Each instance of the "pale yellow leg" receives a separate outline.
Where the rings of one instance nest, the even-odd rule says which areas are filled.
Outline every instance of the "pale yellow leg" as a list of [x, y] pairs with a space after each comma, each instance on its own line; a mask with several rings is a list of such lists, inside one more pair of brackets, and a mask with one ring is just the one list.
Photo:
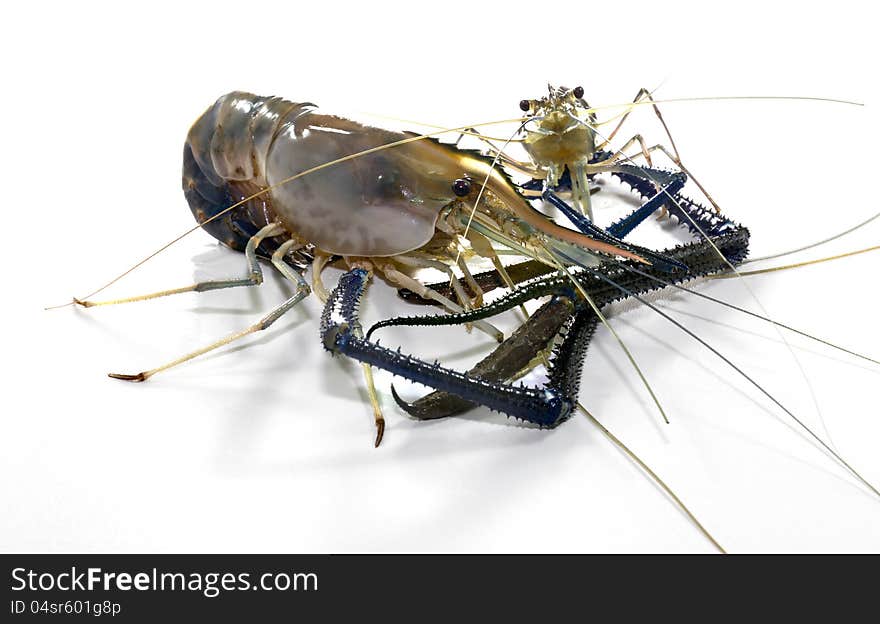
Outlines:
[[[597, 146], [597, 149], [604, 149], [613, 139], [620, 130], [631, 113], [633, 109], [631, 107], [621, 118], [617, 125], [608, 136], [604, 139], [602, 143]], [[634, 99], [632, 104], [636, 104], [646, 98], [651, 99], [651, 94], [647, 89], [641, 88]], [[659, 111], [656, 111], [656, 105], [654, 105], [655, 111], [659, 116]]]
[[272, 262], [285, 276], [294, 281], [297, 285], [296, 293], [257, 322], [241, 331], [225, 337], [206, 346], [155, 368], [133, 374], [108, 373], [110, 377], [121, 380], [142, 382], [158, 373], [164, 371], [228, 344], [246, 336], [266, 329], [303, 299], [311, 292], [307, 283], [301, 275], [293, 270], [283, 262], [283, 257], [295, 242], [287, 241], [272, 255]]
[[365, 378], [370, 401], [374, 414], [374, 419], [376, 430], [376, 436], [374, 444], [375, 448], [379, 446], [383, 438], [385, 427], [385, 420], [382, 412], [374, 382], [371, 365], [362, 363]]
[[[472, 248], [477, 255], [490, 260], [495, 268], [509, 289], [514, 290], [518, 287], [508, 273], [491, 242], [484, 236], [473, 230], [470, 230], [466, 238], [470, 241]], [[524, 320], [528, 319], [529, 315], [524, 305], [520, 304], [519, 308], [524, 316]]]
[[[623, 145], [617, 152], [623, 154], [635, 144], [638, 143], [641, 149], [640, 153], [646, 160], [648, 166], [653, 167], [653, 163], [651, 157], [651, 152], [662, 147], [658, 145], [648, 148], [643, 138], [640, 134], [636, 134]], [[625, 159], [631, 160], [630, 156]]]
[[407, 255], [399, 255], [394, 257], [395, 261], [401, 264], [415, 268], [432, 268], [444, 272], [450, 280], [454, 292], [455, 292], [460, 304], [467, 310], [470, 306], [470, 299], [466, 294], [459, 280], [450, 267], [442, 262], [432, 259], [416, 252], [412, 252]]
[[264, 227], [248, 240], [245, 253], [249, 269], [247, 277], [243, 278], [199, 282], [188, 286], [160, 291], [152, 293], [120, 299], [101, 301], [82, 301], [74, 298], [74, 303], [86, 307], [120, 304], [141, 301], [188, 292], [199, 292], [244, 286], [251, 286], [260, 285], [263, 280], [262, 271], [256, 254], [256, 250], [262, 240], [268, 237], [282, 234], [286, 231], [280, 224], [274, 223]]
[[[637, 103], [643, 100], [647, 100], [651, 102], [653, 109], [661, 124], [671, 145], [673, 154], [664, 147], [659, 145], [651, 149], [659, 149], [671, 159], [681, 171], [685, 173], [696, 185], [711, 204], [717, 213], [721, 212], [719, 205], [700, 182], [695, 177], [682, 163], [676, 144], [662, 115], [650, 92], [646, 89], [642, 88], [637, 95], [633, 102]], [[605, 147], [610, 142], [626, 120], [631, 111], [630, 109], [621, 119], [617, 126], [603, 142], [599, 148]]]
[[490, 139], [482, 135], [476, 129], [470, 128], [460, 135], [456, 145], [466, 133], [467, 134], [474, 136], [489, 146], [489, 152], [492, 157], [497, 157], [502, 164], [518, 173], [528, 176], [534, 179], [541, 179], [545, 177], [546, 173], [537, 168], [533, 163], [517, 159], [509, 155], [496, 146]]
[[[362, 362], [361, 365], [363, 370], [369, 398], [373, 411], [376, 430], [376, 435], [374, 443], [374, 447], [378, 447], [383, 439], [385, 427], [385, 420], [382, 412], [378, 394], [376, 390], [371, 365]], [[369, 279], [372, 280], [372, 274], [373, 268], [372, 264], [368, 259], [360, 258], [346, 258], [349, 262], [351, 268], [359, 267], [369, 271]], [[364, 338], [363, 329], [358, 325], [352, 328], [354, 334], [359, 338]]]
[[465, 279], [474, 295], [470, 300], [472, 307], [479, 307], [483, 305], [483, 300], [484, 292], [474, 278], [469, 268], [465, 259], [459, 256], [458, 265], [464, 275]]
[[326, 304], [329, 297], [329, 293], [324, 286], [321, 277], [321, 273], [326, 266], [330, 259], [330, 256], [323, 253], [317, 252], [312, 263], [312, 290], [323, 304]]
[[[456, 312], [462, 312], [463, 308], [446, 297], [432, 289], [428, 288], [417, 280], [408, 276], [390, 265], [386, 264], [380, 268], [384, 276], [390, 281], [399, 286], [411, 290], [423, 298], [434, 300], [446, 307], [449, 311]], [[504, 333], [485, 321], [476, 321], [473, 325], [499, 342], [503, 342], [503, 334]]]

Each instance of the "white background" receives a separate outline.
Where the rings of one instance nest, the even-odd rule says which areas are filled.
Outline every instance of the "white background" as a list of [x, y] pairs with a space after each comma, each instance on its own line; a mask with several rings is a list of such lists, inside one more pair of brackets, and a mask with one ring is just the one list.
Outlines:
[[[220, 95], [235, 88], [317, 102], [327, 111], [378, 113], [449, 126], [516, 117], [518, 100], [542, 95], [547, 81], [584, 87], [592, 105], [625, 103], [644, 85], [661, 98], [724, 95], [802, 95], [861, 100], [866, 108], [810, 102], [693, 102], [663, 107], [684, 159], [729, 214], [751, 228], [755, 255], [797, 247], [845, 229], [877, 212], [877, 45], [865, 3], [716, 3], [617, 3], [301, 3], [216, 2], [144, 8], [118, 3], [16, 3], [3, 8], [2, 58], [3, 322], [2, 428], [0, 435], [0, 549], [8, 551], [712, 551], [711, 546], [657, 487], [580, 415], [553, 431], [537, 431], [481, 410], [433, 424], [409, 420], [391, 401], [388, 375], [377, 375], [389, 428], [381, 448], [372, 448], [373, 426], [358, 366], [322, 352], [316, 331], [321, 305], [312, 297], [265, 334], [136, 386], [106, 378], [107, 371], [137, 372], [247, 325], [289, 292], [270, 271], [264, 286], [89, 310], [42, 310], [93, 289], [192, 224], [180, 187], [181, 149], [189, 124]], [[584, 404], [661, 475], [730, 551], [880, 551], [880, 503], [755, 391], [704, 349], [648, 310], [625, 306], [611, 310], [611, 321], [645, 370], [673, 422], [663, 424], [609, 332], [600, 328], [588, 357], [580, 396]], [[772, 317], [877, 357], [877, 275], [880, 258], [876, 253], [798, 270], [747, 279]], [[875, 483], [880, 482], [879, 367], [791, 336], [837, 449]], [[687, 296], [667, 294], [657, 302], [737, 362], [819, 433], [823, 429], [798, 366], [771, 327]], [[223, 277], [243, 271], [242, 258], [199, 231], [106, 293], [121, 296], [191, 283], [194, 274]], [[388, 332], [409, 350], [463, 367], [490, 347], [483, 335], [450, 329]], [[877, 244], [880, 221], [840, 241], [780, 261], [803, 260]], [[368, 320], [412, 311], [379, 281], [369, 291]], [[757, 307], [742, 284], [729, 280], [699, 287], [752, 310]], [[654, 143], [665, 139], [653, 115], [645, 109], [628, 128]], [[400, 384], [411, 398], [420, 389]]]

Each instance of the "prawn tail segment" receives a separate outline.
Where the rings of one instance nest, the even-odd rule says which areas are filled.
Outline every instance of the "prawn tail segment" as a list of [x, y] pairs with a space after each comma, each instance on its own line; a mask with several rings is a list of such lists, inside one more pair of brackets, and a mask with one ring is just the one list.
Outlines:
[[205, 172], [194, 157], [191, 145], [187, 143], [184, 148], [183, 169], [183, 188], [186, 199], [197, 222], [212, 236], [229, 247], [238, 251], [244, 251], [249, 237], [235, 222], [242, 211], [236, 210], [217, 217], [220, 212], [235, 203], [228, 184], [214, 176]]
[[343, 275], [324, 308], [321, 326], [321, 336], [324, 346], [329, 350], [389, 371], [394, 374], [456, 396], [466, 401], [483, 405], [494, 411], [500, 412], [543, 427], [554, 427], [569, 416], [574, 404], [561, 388], [554, 388], [551, 383], [541, 389], [509, 385], [474, 375], [468, 372], [460, 372], [441, 366], [439, 362], [429, 363], [400, 351], [389, 349], [367, 339], [361, 338], [362, 331], [358, 315], [358, 306], [364, 294], [370, 273], [362, 269], [355, 269]]

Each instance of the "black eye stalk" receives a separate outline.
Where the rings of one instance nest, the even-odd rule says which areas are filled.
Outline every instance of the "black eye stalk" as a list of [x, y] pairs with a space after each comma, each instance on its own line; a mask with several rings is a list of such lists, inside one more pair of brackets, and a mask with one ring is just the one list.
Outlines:
[[457, 197], [464, 197], [469, 195], [471, 191], [471, 181], [466, 178], [459, 178], [454, 181], [452, 185], [452, 189], [454, 193]]
[[522, 111], [527, 112], [530, 110], [531, 106], [529, 100], [525, 100], [525, 99], [520, 101], [519, 106]]
[[584, 94], [584, 90], [582, 86], [578, 86], [574, 88], [572, 92], [575, 98], [579, 99], [583, 98]]

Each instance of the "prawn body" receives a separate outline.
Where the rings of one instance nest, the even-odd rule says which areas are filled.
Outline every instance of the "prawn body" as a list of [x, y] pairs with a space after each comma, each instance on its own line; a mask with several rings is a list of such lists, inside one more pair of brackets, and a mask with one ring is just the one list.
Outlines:
[[[572, 89], [549, 87], [549, 95], [537, 100], [524, 100], [519, 104], [522, 111], [536, 115], [533, 125], [526, 125], [525, 140], [523, 146], [535, 164], [546, 171], [552, 185], [557, 185], [564, 167], [574, 168], [578, 165], [588, 164], [596, 149], [596, 136], [592, 126], [582, 123], [578, 116], [579, 110], [589, 110], [589, 106], [583, 99], [583, 90], [580, 86]], [[590, 115], [589, 119], [595, 122], [595, 115]]]
[[[638, 254], [561, 228], [537, 214], [503, 174], [482, 156], [431, 140], [411, 140], [415, 135], [362, 125], [348, 119], [320, 113], [313, 103], [294, 103], [277, 97], [265, 98], [242, 92], [233, 92], [219, 98], [191, 127], [184, 148], [183, 188], [193, 214], [208, 232], [230, 247], [243, 252], [248, 238], [234, 222], [243, 218], [258, 227], [279, 221], [289, 236], [331, 255], [372, 258], [392, 257], [425, 247], [435, 236], [441, 211], [456, 201], [481, 195], [480, 207], [491, 213], [507, 212], [500, 220], [522, 222], [516, 237], [524, 241], [534, 231], [603, 253], [636, 259]], [[211, 220], [229, 206], [256, 193], [261, 193], [219, 219]], [[286, 184], [292, 173], [310, 171], [309, 175]], [[478, 193], [470, 181], [484, 182], [485, 189]], [[379, 146], [394, 145], [393, 149], [369, 152]], [[357, 153], [359, 157], [341, 161]]]
[[[597, 290], [577, 279], [566, 269], [597, 271], [606, 279], [624, 262], [657, 270], [676, 282], [720, 269], [720, 265], [700, 266], [698, 250], [658, 252], [623, 241], [630, 231], [671, 201], [679, 208], [683, 225], [707, 218], [702, 208], [678, 194], [688, 177], [684, 173], [638, 168], [596, 147], [591, 127], [578, 117], [586, 110], [581, 89], [550, 89], [550, 97], [528, 104], [533, 113], [521, 126], [534, 157], [532, 179], [517, 186], [497, 164], [510, 164], [511, 158], [499, 150], [494, 158], [420, 135], [372, 127], [342, 117], [324, 114], [313, 104], [234, 91], [221, 97], [192, 124], [183, 149], [183, 190], [198, 224], [225, 245], [245, 253], [249, 270], [245, 278], [213, 280], [132, 298], [101, 302], [74, 300], [84, 306], [144, 300], [177, 293], [259, 285], [263, 279], [259, 257], [269, 259], [277, 270], [297, 286], [294, 294], [250, 327], [161, 366], [132, 375], [111, 373], [117, 379], [139, 381], [252, 333], [266, 329], [313, 291], [325, 305], [319, 333], [325, 349], [362, 362], [377, 424], [377, 445], [385, 427], [371, 373], [372, 366], [542, 426], [555, 426], [567, 418], [576, 402], [575, 372], [597, 321], [608, 325], [596, 302]], [[492, 245], [498, 244], [543, 266], [543, 270], [528, 269], [534, 275], [559, 270], [569, 279], [519, 293], [561, 296], [569, 313], [558, 316], [559, 324], [574, 313], [583, 334], [555, 360], [550, 384], [543, 388], [515, 388], [501, 380], [478, 379], [379, 346], [364, 332], [356, 312], [374, 273], [393, 286], [441, 306], [502, 343], [505, 335], [486, 320], [500, 308], [483, 304], [484, 291], [471, 272], [467, 260], [477, 255], [490, 260], [507, 287], [516, 288]], [[564, 191], [563, 175], [555, 182], [539, 177], [543, 167], [556, 176], [560, 159], [564, 163], [573, 197], [589, 186], [586, 173], [612, 172], [638, 191], [646, 202], [608, 229], [601, 229], [555, 194]], [[541, 197], [567, 217], [575, 229], [561, 226], [531, 205], [525, 194], [536, 191], [542, 185]], [[349, 269], [331, 294], [321, 283], [322, 268], [337, 260]], [[448, 275], [450, 289], [421, 283], [411, 274], [421, 268], [439, 269]], [[520, 346], [513, 335], [513, 350], [524, 355], [555, 339], [549, 323], [546, 339], [528, 339]], [[705, 223], [711, 236], [722, 236], [736, 224], [716, 216]], [[745, 254], [746, 236], [731, 253], [735, 262]], [[311, 264], [311, 286], [303, 272]], [[648, 285], [632, 284], [642, 292]]]
[[[303, 171], [348, 154], [405, 138], [399, 133], [365, 127], [350, 120], [319, 114], [313, 104], [290, 102], [280, 98], [262, 98], [246, 93], [234, 92], [223, 96], [196, 121], [189, 133], [184, 150], [184, 187], [191, 207], [200, 222], [230, 205], [228, 198], [240, 199], [278, 183], [294, 171]], [[309, 176], [295, 184], [272, 188], [263, 196], [246, 202], [250, 215], [265, 214], [264, 222], [281, 221], [288, 231], [335, 255], [390, 256], [422, 247], [432, 237], [440, 208], [454, 199], [448, 180], [458, 177], [445, 169], [445, 184], [439, 185], [435, 176], [413, 176], [406, 165], [426, 159], [426, 142], [411, 146], [402, 146], [394, 167], [383, 154], [370, 155]], [[202, 180], [211, 185], [206, 194]]]
[[[555, 425], [569, 414], [572, 404], [554, 391], [538, 391], [524, 402], [516, 392], [495, 391], [466, 379], [449, 382], [449, 375], [383, 349], [365, 339], [359, 321], [349, 314], [375, 272], [397, 288], [408, 290], [457, 314], [482, 306], [482, 292], [467, 266], [467, 258], [476, 255], [490, 259], [499, 270], [504, 270], [491, 242], [503, 244], [550, 266], [561, 261], [576, 267], [597, 267], [605, 260], [617, 258], [669, 270], [682, 264], [593, 227], [564, 228], [538, 211], [491, 157], [414, 134], [378, 128], [320, 112], [315, 104], [234, 91], [221, 97], [198, 118], [188, 133], [183, 153], [183, 189], [192, 212], [200, 226], [229, 247], [245, 253], [250, 271], [246, 278], [209, 281], [111, 303], [146, 299], [183, 292], [258, 285], [263, 279], [258, 257], [266, 258], [297, 287], [295, 294], [248, 329], [159, 367], [133, 375], [112, 373], [113, 378], [138, 381], [251, 333], [265, 329], [313, 291], [325, 304], [320, 336], [327, 349], [362, 361], [377, 425], [377, 446], [385, 426], [369, 367], [377, 366], [445, 391], [454, 391], [469, 399], [493, 405], [513, 415], [545, 425]], [[321, 271], [328, 263], [341, 260], [351, 272], [340, 282], [351, 290], [328, 292], [321, 283]], [[445, 271], [452, 289], [450, 297], [417, 281], [411, 274], [422, 267]], [[479, 319], [471, 324], [501, 343], [505, 336], [487, 321]], [[313, 265], [311, 286], [302, 275], [309, 264]], [[469, 289], [465, 288], [453, 269], [460, 270]], [[111, 302], [76, 301], [85, 306]], [[645, 215], [656, 209], [647, 205]]]
[[[609, 171], [625, 177], [648, 201], [607, 231], [597, 227], [554, 194], [562, 187], [544, 185], [543, 198], [565, 213], [576, 229], [559, 225], [531, 205], [525, 195], [541, 182], [537, 177], [517, 187], [497, 164], [500, 159], [414, 134], [372, 127], [345, 118], [320, 113], [315, 104], [234, 91], [221, 97], [198, 118], [188, 133], [183, 153], [183, 190], [198, 225], [229, 247], [245, 253], [250, 271], [244, 279], [213, 280], [132, 298], [101, 302], [74, 300], [84, 306], [144, 300], [177, 293], [259, 285], [263, 279], [259, 258], [266, 258], [297, 287], [293, 295], [249, 328], [156, 368], [133, 374], [110, 373], [116, 379], [139, 381], [270, 325], [314, 291], [324, 304], [320, 335], [326, 349], [362, 362], [377, 424], [377, 445], [385, 428], [370, 369], [371, 365], [542, 426], [555, 426], [570, 414], [577, 384], [558, 384], [542, 389], [523, 389], [477, 379], [381, 347], [366, 337], [355, 312], [374, 273], [394, 286], [444, 307], [448, 313], [477, 315], [466, 322], [503, 343], [505, 335], [485, 320], [496, 308], [483, 308], [483, 290], [469, 269], [467, 259], [476, 255], [491, 260], [509, 288], [514, 285], [492, 245], [498, 243], [553, 270], [594, 269], [621, 261], [651, 267], [677, 280], [695, 275], [682, 259], [624, 242], [628, 233], [679, 193], [685, 174], [635, 168], [595, 149], [591, 134], [586, 143], [576, 114], [583, 103], [578, 89], [552, 91], [539, 116], [528, 118], [521, 128], [536, 120], [541, 128], [535, 153], [565, 155], [561, 145], [581, 144], [590, 172]], [[331, 295], [321, 283], [321, 272], [328, 263], [341, 261], [349, 270]], [[439, 269], [447, 274], [451, 290], [418, 282], [411, 273], [422, 268]], [[554, 284], [551, 293], [573, 300], [587, 299], [598, 320], [603, 318], [588, 292], [575, 282], [579, 294]], [[558, 368], [571, 369], [582, 349], [570, 349]], [[530, 341], [515, 350], [526, 353], [541, 341]], [[567, 115], [576, 124], [554, 129]], [[312, 264], [311, 286], [302, 274]]]

